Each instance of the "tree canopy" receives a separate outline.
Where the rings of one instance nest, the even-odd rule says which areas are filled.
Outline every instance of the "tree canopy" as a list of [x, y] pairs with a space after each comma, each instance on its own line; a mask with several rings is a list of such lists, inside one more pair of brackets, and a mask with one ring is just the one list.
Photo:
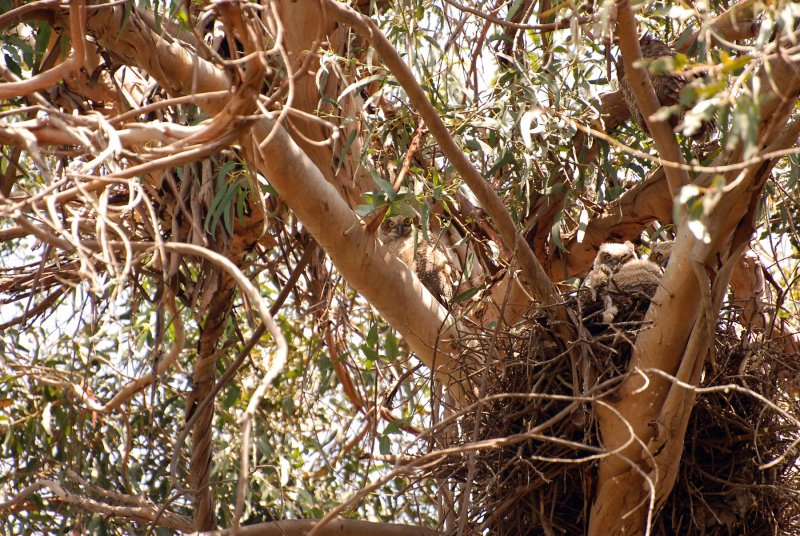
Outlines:
[[[800, 521], [797, 445], [800, 441], [800, 261], [798, 9], [794, 2], [553, 2], [363, 1], [72, 2], [0, 0], [0, 350], [0, 533], [63, 533], [386, 534], [796, 534]], [[602, 264], [601, 245], [625, 242], [656, 283], [623, 279], [623, 269]], [[398, 216], [411, 227], [405, 258], [388, 244], [383, 225]], [[452, 289], [437, 295], [427, 275], [446, 269]]]

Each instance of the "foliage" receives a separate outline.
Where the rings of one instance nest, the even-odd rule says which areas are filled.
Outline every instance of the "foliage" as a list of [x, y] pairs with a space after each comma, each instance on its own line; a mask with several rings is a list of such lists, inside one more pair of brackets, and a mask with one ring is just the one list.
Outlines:
[[[432, 430], [452, 409], [431, 369], [382, 310], [375, 309], [342, 274], [328, 245], [315, 234], [320, 222], [303, 221], [253, 156], [259, 154], [244, 133], [272, 112], [317, 169], [368, 227], [386, 214], [421, 213], [425, 240], [438, 236], [459, 260], [464, 274], [448, 319], [459, 323], [462, 349], [501, 336], [517, 336], [520, 324], [502, 322], [518, 247], [501, 240], [491, 208], [474, 196], [400, 80], [361, 33], [336, 25], [310, 53], [296, 30], [275, 44], [278, 25], [292, 23], [277, 3], [239, 4], [234, 12], [204, 1], [89, 6], [86, 64], [39, 91], [0, 100], [0, 304], [0, 533], [81, 531], [102, 533], [189, 530], [202, 502], [192, 478], [202, 478], [201, 401], [211, 396], [209, 476], [214, 522], [222, 527], [288, 519], [319, 519], [343, 504], [345, 517], [437, 527], [448, 509], [480, 517], [449, 494], [462, 491], [463, 466], [405, 474], [401, 464], [447, 446]], [[684, 49], [674, 58], [648, 63], [650, 73], [701, 73], [680, 95], [685, 115], [675, 138], [693, 179], [665, 203], [643, 191], [661, 175], [658, 144], [628, 119], [629, 110], [613, 107], [620, 48], [614, 37], [616, 7], [612, 1], [583, 6], [526, 1], [474, 6], [482, 16], [457, 8], [455, 2], [359, 3], [399, 52], [456, 143], [496, 193], [549, 276], [568, 293], [579, 287], [600, 242], [633, 239], [641, 252], [677, 236], [683, 218], [700, 242], [732, 241], [710, 223], [734, 183], [726, 166], [765, 170], [764, 184], [752, 204], [756, 277], [767, 277], [743, 299], [734, 286], [726, 295], [726, 308], [748, 311], [736, 328], [793, 339], [800, 319], [797, 134], [783, 151], [765, 155], [784, 129], [763, 138], [766, 87], [759, 69], [775, 55], [775, 43], [796, 28], [797, 6], [788, 1], [750, 7], [752, 33], [726, 37], [714, 21], [729, 6], [715, 1], [691, 8], [650, 1], [636, 7], [640, 30]], [[145, 27], [167, 39], [140, 53], [156, 59], [169, 41], [238, 88], [252, 84], [252, 109], [240, 115], [213, 114], [202, 99], [162, 104], [187, 82], [153, 64], [136, 64], [136, 52], [108, 48], [89, 18], [118, 9], [125, 15], [117, 36]], [[69, 7], [0, 2], [2, 78], [9, 83], [65, 66], [74, 47]], [[183, 244], [220, 254], [258, 290], [254, 298], [219, 261], [166, 245]], [[245, 501], [237, 497], [246, 416], [252, 416]], [[718, 131], [707, 141], [689, 138], [691, 126], [714, 115]], [[132, 380], [155, 375], [117, 408], [107, 406]], [[791, 380], [777, 380], [762, 392], [796, 398]], [[245, 41], [236, 17], [262, 32], [254, 45]], [[264, 302], [277, 323], [277, 333], [262, 329]], [[264, 74], [254, 81], [244, 75], [256, 55]], [[281, 335], [286, 340], [287, 361], [276, 371]], [[370, 281], [391, 294], [392, 281]], [[173, 353], [178, 358], [164, 371], [157, 370]], [[586, 442], [600, 445], [595, 429]]]

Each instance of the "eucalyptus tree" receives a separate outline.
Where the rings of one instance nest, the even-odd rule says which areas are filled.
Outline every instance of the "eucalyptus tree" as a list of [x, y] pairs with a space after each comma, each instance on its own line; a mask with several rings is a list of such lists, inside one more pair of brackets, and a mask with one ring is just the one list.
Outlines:
[[[792, 2], [717, 4], [506, 2], [286, 2], [42, 2], [2, 2], [0, 213], [2, 224], [0, 428], [3, 432], [0, 525], [6, 531], [205, 531], [219, 529], [404, 534], [580, 530], [594, 535], [747, 527], [748, 505], [730, 519], [700, 519], [701, 504], [682, 521], [662, 513], [688, 456], [686, 436], [697, 400], [719, 392], [720, 353], [735, 352], [721, 326], [724, 317], [742, 344], [772, 348], [762, 391], [748, 383], [746, 361], [725, 378], [724, 393], [741, 391], [774, 419], [765, 433], [783, 450], [757, 462], [758, 470], [784, 467], [777, 481], [796, 492], [789, 455], [800, 424], [794, 407], [798, 317], [797, 148], [798, 133], [797, 8]], [[638, 332], [606, 325], [603, 340], [584, 323], [582, 281], [602, 243], [629, 240], [642, 252], [670, 240], [670, 258]], [[382, 220], [395, 215], [416, 216], [414, 241], [441, 241], [458, 275], [452, 300], [443, 304], [377, 238]], [[537, 371], [526, 395], [550, 405], [518, 417], [509, 433], [488, 438], [477, 416], [488, 407], [500, 421], [504, 403], [526, 392], [505, 393], [498, 382], [521, 358]], [[566, 525], [558, 525], [559, 493], [535, 495], [541, 502], [515, 531], [497, 521], [554, 480], [535, 465], [544, 460], [581, 481], [569, 490], [585, 507]], [[541, 476], [503, 496], [493, 514], [484, 492], [521, 467], [510, 463], [481, 473], [487, 454], [506, 448]], [[650, 81], [667, 72], [686, 82], [676, 105], [663, 107]], [[619, 343], [624, 338], [630, 352], [613, 382], [593, 356]], [[676, 54], [642, 59], [641, 35], [669, 43]], [[619, 88], [624, 71], [630, 105], [645, 124], [636, 124]], [[773, 530], [793, 524], [797, 511], [787, 506]], [[565, 366], [566, 377], [547, 372], [548, 355]], [[707, 123], [715, 125], [703, 141], [691, 135]], [[546, 444], [570, 449], [554, 458]]]

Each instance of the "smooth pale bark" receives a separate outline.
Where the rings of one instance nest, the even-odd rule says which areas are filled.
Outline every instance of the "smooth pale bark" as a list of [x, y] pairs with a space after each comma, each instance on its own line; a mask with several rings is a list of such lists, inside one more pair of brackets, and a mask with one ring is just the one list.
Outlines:
[[758, 254], [752, 250], [746, 250], [736, 265], [731, 280], [734, 305], [742, 310], [740, 321], [752, 331], [758, 333], [765, 333], [768, 338], [777, 342], [786, 354], [800, 354], [800, 340], [783, 318], [777, 317], [776, 312], [773, 308], [764, 309], [765, 280], [762, 272], [763, 268]]
[[608, 206], [604, 213], [591, 218], [580, 241], [576, 235], [563, 242], [567, 251], [566, 255], [559, 254], [547, 259], [546, 269], [553, 281], [559, 281], [585, 274], [591, 267], [599, 246], [605, 242], [630, 240], [640, 236], [646, 224], [658, 219], [663, 225], [672, 221], [672, 200], [663, 169], [659, 168], [645, 180], [624, 193], [618, 200]]
[[[755, 0], [741, 0], [727, 10], [704, 25], [702, 29], [696, 31], [687, 39], [682, 42], [675, 44], [677, 51], [686, 53], [700, 36], [701, 33], [711, 29], [728, 41], [739, 41], [757, 36], [759, 24], [755, 19], [754, 8], [756, 4]], [[715, 44], [720, 42], [708, 31], [709, 36], [714, 40]]]
[[[508, 209], [490, 183], [485, 180], [453, 138], [444, 122], [428, 98], [412, 71], [402, 59], [383, 33], [372, 20], [358, 13], [346, 5], [333, 0], [323, 0], [324, 9], [338, 21], [355, 29], [375, 48], [384, 63], [391, 71], [424, 121], [426, 126], [439, 144], [439, 148], [469, 187], [493, 221], [505, 248], [514, 253], [514, 259], [520, 270], [522, 279], [529, 287], [535, 298], [546, 305], [560, 304], [562, 300], [529, 245], [522, 236]], [[563, 307], [549, 308], [547, 313], [565, 318]]]
[[[687, 53], [696, 43], [702, 32], [708, 32], [716, 44], [718, 41], [707, 31], [712, 30], [728, 41], [739, 41], [755, 37], [758, 33], [759, 23], [755, 22], [753, 8], [755, 4], [755, 0], [742, 0], [717, 17], [703, 25], [703, 30], [696, 31], [688, 38], [679, 40], [672, 44], [678, 52]], [[627, 106], [622, 97], [620, 90], [600, 95], [601, 103], [601, 113], [606, 131], [610, 131], [618, 125], [631, 117]]]
[[[408, 338], [409, 346], [448, 384], [451, 380], [450, 372], [458, 365], [452, 348], [442, 346], [440, 329], [445, 325], [446, 311], [435, 301], [410, 270], [381, 246], [375, 238], [364, 231], [358, 219], [336, 189], [327, 182], [319, 169], [279, 125], [273, 140], [259, 152], [250, 147], [251, 166], [260, 170], [319, 243], [348, 282], [368, 300], [395, 329]], [[211, 64], [193, 56], [176, 42], [168, 43], [152, 32], [146, 24], [133, 15], [121, 33], [123, 8], [118, 8], [94, 11], [105, 16], [88, 17], [87, 24], [90, 34], [95, 36], [101, 46], [120, 58], [147, 71], [174, 96], [189, 94], [191, 90], [208, 92], [231, 87], [232, 83], [222, 71]], [[262, 119], [252, 130], [255, 145], [261, 143], [275, 126], [273, 119]], [[224, 107], [225, 98], [199, 104], [212, 115]]]
[[[356, 216], [338, 192], [272, 117], [258, 119], [251, 130], [242, 133], [243, 144], [248, 148], [248, 163], [252, 168], [261, 170], [279, 194], [325, 251], [348, 282], [366, 297], [388, 322], [405, 337], [409, 345], [445, 385], [453, 385], [457, 364], [457, 351], [450, 345], [456, 334], [454, 328], [444, 329], [447, 313], [419, 282], [411, 270], [379, 244], [375, 237], [365, 232]], [[225, 73], [186, 50], [178, 41], [167, 42], [155, 34], [138, 16], [136, 9], [123, 25], [123, 7], [96, 11], [103, 14], [86, 22], [90, 33], [114, 56], [147, 71], [173, 96], [215, 91], [232, 86]], [[194, 524], [197, 529], [213, 528], [213, 511], [209, 486], [210, 454], [207, 432], [211, 417], [210, 408], [193, 428], [195, 441], [190, 475], [192, 486], [197, 492]], [[207, 113], [216, 116], [208, 135], [224, 131], [226, 123], [237, 120], [237, 114], [253, 114], [246, 111], [247, 85], [253, 86], [253, 77], [262, 72], [260, 63], [250, 63], [244, 71], [243, 84], [230, 99], [197, 102]], [[214, 330], [205, 346], [212, 355], [219, 333]], [[228, 257], [241, 259], [244, 247], [224, 252]], [[210, 381], [206, 375], [199, 381], [195, 372], [195, 384], [201, 388]], [[202, 360], [198, 360], [198, 368], [214, 370]], [[453, 387], [450, 393], [457, 397], [458, 387]]]
[[[617, 402], [610, 404], [619, 414], [599, 404], [596, 409], [603, 445], [609, 451], [620, 449], [620, 456], [611, 455], [600, 462], [598, 473], [598, 483], [591, 513], [589, 534], [598, 536], [609, 534], [640, 534], [644, 532], [650, 491], [643, 475], [652, 472], [646, 461], [650, 455], [644, 447], [660, 430], [657, 420], [671, 385], [665, 378], [649, 376], [649, 386], [643, 390], [644, 379], [637, 374], [619, 387]], [[653, 326], [638, 336], [632, 364], [644, 368], [654, 367], [674, 375], [677, 371], [690, 334], [700, 308], [699, 295], [699, 284], [691, 266], [691, 252], [697, 240], [683, 227], [675, 243], [670, 263], [647, 315]], [[620, 514], [631, 512], [624, 520]], [[631, 441], [632, 435], [639, 440]]]
[[317, 0], [279, 0], [275, 4], [284, 29], [284, 47], [296, 76], [286, 105], [314, 116], [324, 117], [325, 121], [303, 119], [294, 114], [287, 116], [285, 126], [295, 142], [336, 188], [352, 208], [363, 202], [361, 194], [376, 187], [367, 168], [361, 165], [360, 156], [363, 150], [361, 131], [363, 125], [361, 119], [363, 102], [357, 90], [339, 97], [349, 82], [341, 78], [342, 71], [330, 65], [321, 68], [318, 50], [321, 40], [325, 40], [325, 47], [340, 55], [350, 47], [358, 47], [358, 42], [349, 42], [353, 37], [347, 28], [339, 28], [333, 19], [324, 15]]
[[[753, 233], [757, 206], [774, 161], [766, 161], [728, 175], [728, 183], [715, 206], [708, 213], [703, 222], [712, 237], [708, 244], [697, 240], [684, 222], [680, 225], [670, 261], [646, 318], [653, 323], [652, 328], [641, 333], [637, 338], [631, 365], [642, 370], [657, 369], [691, 385], [696, 385], [713, 336], [718, 310], [735, 264]], [[668, 497], [677, 476], [686, 428], [694, 401], [694, 391], [680, 386], [660, 375], [644, 372], [650, 383], [645, 387], [642, 375], [631, 375], [617, 390], [618, 402], [611, 404], [620, 416], [598, 405], [597, 413], [601, 435], [606, 450], [616, 452], [599, 463], [597, 492], [590, 516], [590, 535], [643, 534], [650, 518]], [[800, 93], [800, 75], [793, 66], [777, 56], [760, 74], [764, 87], [781, 88], [781, 94], [773, 93], [761, 107], [758, 139], [761, 152], [773, 144], [785, 126]], [[727, 163], [741, 161], [741, 148], [726, 154]], [[708, 269], [716, 273], [709, 280]]]
[[[359, 219], [332, 185], [326, 181], [319, 170], [284, 130], [270, 118], [263, 118], [252, 129], [255, 145], [248, 147], [248, 156], [278, 192], [282, 200], [290, 206], [309, 232], [326, 252], [340, 273], [405, 338], [409, 345], [425, 364], [435, 371], [440, 380], [447, 384], [452, 382], [452, 373], [458, 366], [457, 351], [451, 344], [457, 333], [445, 310], [422, 285], [410, 269], [379, 243], [376, 237], [365, 230]], [[262, 147], [256, 145], [269, 137], [269, 142]]]
[[[642, 183], [623, 194], [617, 202], [611, 204], [603, 214], [590, 220], [582, 240], [578, 241], [576, 235], [564, 240], [566, 253], [554, 248], [547, 258], [540, 258], [553, 281], [560, 281], [583, 274], [590, 269], [598, 247], [606, 241], [620, 241], [638, 237], [646, 224], [656, 219], [665, 224], [672, 222], [672, 197], [665, 181], [664, 168], [659, 168]], [[719, 16], [711, 20], [704, 28], [712, 29], [725, 39], [733, 41], [755, 37], [759, 25], [753, 21], [753, 0], [742, 0]], [[601, 112], [606, 130], [610, 131], [631, 116], [619, 90], [601, 95]], [[700, 31], [674, 45], [682, 52], [686, 52], [700, 36]], [[546, 221], [538, 225], [542, 229], [550, 229], [551, 222]]]
[[[631, 8], [627, 2], [618, 2], [617, 7], [617, 19], [616, 34], [619, 38], [619, 45], [627, 79], [639, 109], [645, 120], [659, 155], [662, 161], [679, 164], [685, 164], [682, 153], [672, 130], [667, 120], [653, 117], [654, 113], [660, 108], [660, 103], [651, 83], [648, 72], [638, 64], [642, 58], [636, 21]], [[665, 172], [671, 193], [675, 195], [680, 187], [690, 182], [687, 171], [670, 166], [665, 166]]]
[[[363, 231], [349, 207], [284, 132], [279, 130], [273, 140], [258, 152], [251, 147], [253, 160], [258, 153], [264, 161], [255, 163], [275, 185], [311, 232], [315, 235], [348, 280], [376, 306], [392, 325], [409, 335], [411, 344], [435, 369], [433, 350], [444, 315], [407, 268], [380, 248], [374, 238]], [[676, 246], [675, 260], [671, 263], [650, 313], [658, 328], [639, 338], [635, 362], [643, 366], [656, 364], [663, 371], [676, 371], [698, 317], [700, 306], [697, 296], [700, 285], [692, 269], [693, 258], [702, 263], [710, 262], [708, 254], [716, 252], [727, 253], [733, 234], [740, 230], [746, 235], [746, 226], [740, 226], [758, 193], [748, 196], [737, 190], [726, 209], [727, 218], [716, 223], [713, 248], [699, 248], [693, 237], [682, 228]], [[601, 465], [599, 488], [601, 497], [618, 492], [626, 499], [615, 504], [598, 502], [592, 513], [592, 522], [627, 513], [626, 504], [636, 505], [646, 495], [642, 477], [619, 459], [610, 458]], [[169, 44], [151, 36], [139, 45], [139, 55], [158, 58], [154, 74], [172, 94], [186, 94], [194, 85], [180, 82], [191, 79], [194, 65], [192, 55], [176, 49], [177, 43]], [[624, 385], [618, 406], [628, 420], [639, 417], [635, 422], [644, 441], [651, 441], [659, 428], [650, 424], [664, 422], [660, 410], [672, 384], [653, 381], [651, 397], [640, 400], [633, 390], [641, 384]], [[607, 419], [601, 425], [604, 439], [611, 447], [617, 431], [616, 440], [628, 432]], [[649, 471], [641, 445], [635, 445], [628, 454], [645, 472]], [[256, 125], [256, 140], [263, 140], [273, 126], [267, 118]], [[104, 36], [104, 46], [114, 50], [120, 26], [113, 27]], [[635, 531], [642, 530], [641, 508], [630, 517]], [[679, 422], [676, 428], [669, 425], [673, 438], [681, 434]], [[210, 80], [207, 76], [195, 78], [195, 87]], [[440, 370], [445, 377], [452, 368], [452, 362]], [[101, 10], [97, 13], [121, 12], [121, 8]], [[759, 176], [754, 176], [749, 185], [757, 186]], [[208, 90], [219, 89], [219, 85], [207, 83]], [[691, 357], [696, 363], [700, 352], [695, 351]], [[677, 415], [681, 420], [689, 413], [685, 411]], [[221, 80], [225, 78], [221, 72], [213, 75]], [[411, 302], [416, 308], [403, 310]], [[680, 299], [688, 299], [689, 305], [682, 304]], [[146, 65], [149, 59], [137, 58]], [[775, 124], [766, 125], [774, 132]], [[202, 70], [210, 67], [200, 62]], [[427, 315], [416, 315], [426, 309]], [[695, 348], [703, 348], [700, 340]]]

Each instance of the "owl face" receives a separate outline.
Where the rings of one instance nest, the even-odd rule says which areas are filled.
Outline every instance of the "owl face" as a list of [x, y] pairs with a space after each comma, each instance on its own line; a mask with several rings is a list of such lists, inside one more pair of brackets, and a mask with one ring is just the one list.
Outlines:
[[653, 245], [649, 257], [649, 259], [665, 269], [671, 255], [673, 241], [666, 241]]
[[626, 242], [624, 243], [605, 243], [600, 246], [599, 250], [594, 262], [594, 268], [614, 271], [623, 264], [637, 257], [632, 242]]
[[381, 225], [381, 231], [384, 238], [391, 239], [405, 238], [411, 236], [415, 223], [415, 219], [411, 217], [401, 216], [395, 216], [386, 219]]

